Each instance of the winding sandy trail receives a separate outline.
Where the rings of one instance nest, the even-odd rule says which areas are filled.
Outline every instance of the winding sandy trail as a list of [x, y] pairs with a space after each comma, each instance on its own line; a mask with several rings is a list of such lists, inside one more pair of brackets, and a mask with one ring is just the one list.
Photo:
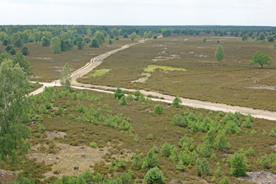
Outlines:
[[[195, 108], [201, 108], [214, 111], [230, 112], [234, 112], [239, 111], [241, 114], [246, 115], [251, 114], [255, 118], [265, 119], [269, 120], [276, 121], [276, 112], [269, 111], [250, 108], [246, 107], [234, 106], [224, 104], [208, 102], [206, 101], [194, 100], [180, 97], [182, 101], [181, 105], [187, 106]], [[72, 80], [71, 83], [73, 88], [80, 89], [89, 90], [107, 93], [113, 94], [117, 87], [102, 86], [86, 84], [79, 83], [75, 80], [85, 75], [91, 71], [102, 63], [104, 59], [117, 52], [128, 48], [134, 45], [143, 43], [147, 40], [141, 40], [137, 43], [129, 44], [117, 49], [108, 52], [91, 59], [90, 62], [81, 68], [73, 72], [71, 76]], [[162, 94], [158, 92], [154, 92], [141, 90], [139, 91], [146, 96], [158, 97], [156, 98], [152, 98], [153, 101], [158, 101], [168, 103], [172, 103], [175, 96], [168, 95]], [[44, 86], [29, 94], [34, 95], [41, 93], [45, 87], [54, 86], [60, 86], [59, 80], [49, 83], [40, 83]], [[131, 89], [121, 88], [123, 91], [132, 93], [138, 89]]]

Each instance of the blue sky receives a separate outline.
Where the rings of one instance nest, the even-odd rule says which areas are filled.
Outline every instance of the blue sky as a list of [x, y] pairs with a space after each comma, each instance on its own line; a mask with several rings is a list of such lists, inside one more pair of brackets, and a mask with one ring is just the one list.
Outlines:
[[0, 25], [21, 24], [68, 24], [103, 25], [246, 25], [269, 26], [276, 26], [276, 0], [23, 0], [0, 0]]

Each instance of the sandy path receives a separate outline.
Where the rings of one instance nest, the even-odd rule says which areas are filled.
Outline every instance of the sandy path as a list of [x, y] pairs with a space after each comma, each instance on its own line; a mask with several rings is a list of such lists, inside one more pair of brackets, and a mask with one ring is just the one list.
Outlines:
[[[204, 101], [181, 98], [182, 102], [181, 106], [182, 105], [191, 107], [196, 108], [201, 108], [214, 111], [230, 112], [234, 112], [239, 111], [241, 114], [246, 115], [251, 114], [252, 117], [270, 120], [276, 121], [276, 112], [269, 111], [250, 108], [244, 107], [227, 105], [225, 104], [215, 103]], [[90, 90], [107, 93], [114, 93], [106, 90], [111, 90], [113, 91], [117, 89], [116, 87], [101, 86], [86, 84], [79, 83], [75, 80], [85, 75], [101, 64], [105, 58], [119, 51], [129, 48], [129, 47], [138, 44], [143, 43], [147, 40], [140, 40], [139, 43], [135, 43], [126, 45], [118, 49], [113, 50], [103, 54], [91, 59], [89, 63], [88, 63], [83, 67], [79, 69], [72, 73], [71, 77], [72, 79], [71, 83], [73, 88]], [[152, 92], [141, 90], [139, 91], [146, 96], [158, 97], [156, 98], [152, 98], [153, 101], [159, 101], [167, 103], [171, 103], [176, 96], [166, 95], [162, 94], [158, 92]], [[44, 85], [43, 86], [30, 94], [34, 95], [41, 93], [46, 86], [60, 86], [59, 80], [49, 83], [40, 83]], [[126, 92], [133, 92], [138, 89], [132, 89], [120, 88]], [[97, 88], [99, 89], [92, 89]]]

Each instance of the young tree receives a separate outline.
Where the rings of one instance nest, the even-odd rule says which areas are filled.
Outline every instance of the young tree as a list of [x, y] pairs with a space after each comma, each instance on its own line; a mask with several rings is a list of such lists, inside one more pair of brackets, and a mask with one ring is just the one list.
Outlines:
[[55, 54], [57, 54], [61, 52], [61, 42], [59, 38], [57, 37], [53, 37], [51, 40], [50, 49], [51, 47], [51, 52]]
[[100, 45], [99, 44], [97, 40], [95, 39], [94, 38], [89, 46], [90, 47], [95, 48], [99, 48]]
[[5, 161], [9, 157], [13, 163], [17, 161], [17, 156], [27, 153], [28, 149], [30, 148], [30, 144], [25, 141], [30, 136], [30, 130], [27, 126], [21, 123], [27, 120], [29, 105], [30, 105], [28, 96], [24, 95], [29, 92], [30, 84], [18, 63], [14, 66], [11, 60], [4, 60], [0, 66], [0, 125], [1, 129], [0, 134], [1, 139], [0, 140], [0, 160]]
[[248, 35], [247, 34], [243, 34], [242, 39], [243, 41], [248, 40]]
[[203, 42], [206, 43], [207, 38], [205, 38], [204, 37]]
[[78, 50], [82, 50], [84, 45], [83, 46], [83, 42], [79, 41], [77, 44]]
[[265, 40], [265, 34], [263, 32], [259, 34], [259, 40]]
[[176, 108], [180, 107], [179, 103], [182, 103], [181, 99], [177, 96], [173, 101], [172, 104], [172, 106]]
[[215, 53], [215, 57], [218, 62], [218, 63], [222, 61], [224, 57], [224, 51], [222, 46], [220, 45], [218, 45]]
[[23, 41], [19, 38], [17, 39], [13, 42], [14, 44], [14, 48], [15, 46], [18, 47], [22, 47], [23, 45]]
[[157, 39], [157, 35], [155, 33], [153, 36], [153, 39]]
[[44, 36], [41, 38], [41, 44], [43, 47], [47, 47], [50, 46], [50, 42], [49, 39]]
[[167, 37], [171, 36], [171, 29], [167, 28], [163, 28], [165, 29], [162, 29], [162, 33], [161, 33], [163, 37]]
[[210, 170], [209, 166], [209, 162], [204, 158], [201, 160], [199, 160], [199, 165], [196, 166], [196, 171], [197, 169], [198, 173], [200, 176], [204, 174], [208, 175]]
[[216, 135], [215, 141], [215, 145], [218, 150], [222, 150], [228, 147], [229, 143], [228, 145], [227, 139], [225, 135], [225, 130], [221, 130], [217, 136]]
[[130, 37], [131, 37], [131, 41], [135, 41], [134, 40], [136, 37], [138, 35], [134, 32], [133, 32]]
[[149, 150], [149, 151], [146, 157], [144, 157], [144, 161], [142, 167], [143, 169], [148, 168], [152, 168], [157, 166], [159, 160], [157, 159], [157, 155], [155, 154], [153, 149]]
[[64, 67], [63, 66], [63, 71], [61, 73], [60, 82], [64, 89], [66, 90], [70, 90], [71, 88], [71, 83], [70, 85], [71, 77], [71, 66], [66, 63]]
[[272, 36], [271, 35], [267, 36], [267, 41], [270, 42], [274, 42], [275, 40], [276, 39]]
[[258, 51], [254, 54], [253, 59], [254, 60], [249, 61], [250, 66], [251, 65], [253, 64], [257, 64], [261, 65], [261, 68], [263, 68], [263, 65], [271, 65], [271, 62], [270, 62], [272, 58], [266, 54], [265, 53], [261, 53]]
[[145, 183], [151, 184], [155, 183], [156, 184], [160, 183], [164, 183], [164, 179], [162, 171], [158, 169], [160, 168], [156, 167], [153, 167], [155, 168], [150, 169], [146, 174], [144, 178]]
[[5, 38], [2, 42], [3, 47], [4, 46], [7, 46], [9, 43], [10, 42], [6, 39]]
[[30, 54], [29, 50], [27, 46], [23, 46], [21, 50], [22, 54], [26, 56]]
[[113, 42], [110, 38], [108, 44], [113, 44]]
[[19, 65], [22, 69], [23, 67], [24, 72], [28, 73], [29, 74], [31, 73], [30, 69], [32, 69], [28, 66], [30, 66], [30, 62], [26, 60], [26, 57], [21, 53], [23, 52], [18, 52], [13, 59], [13, 61], [14, 65], [18, 63], [19, 63]]
[[242, 153], [238, 152], [236, 152], [235, 151], [234, 156], [230, 157], [229, 162], [230, 160], [231, 168], [230, 170], [232, 175], [236, 177], [245, 176], [246, 176], [246, 170], [248, 166], [247, 164], [247, 160], [246, 156]]
[[128, 38], [128, 35], [125, 33], [124, 32], [123, 38]]
[[95, 34], [94, 39], [96, 39], [98, 42], [100, 46], [104, 41], [104, 37], [106, 37], [103, 35], [105, 34], [99, 31], [98, 30]]

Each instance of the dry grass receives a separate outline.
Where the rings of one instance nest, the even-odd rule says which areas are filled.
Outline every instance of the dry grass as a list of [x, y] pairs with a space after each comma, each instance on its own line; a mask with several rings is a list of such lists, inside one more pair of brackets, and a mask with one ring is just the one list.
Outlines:
[[[162, 38], [155, 40], [148, 41], [147, 43], [136, 45], [126, 50], [117, 53], [106, 59], [97, 69], [111, 69], [111, 72], [103, 76], [98, 81], [97, 77], [93, 78], [84, 78], [77, 80], [82, 83], [88, 83], [98, 85], [103, 85], [136, 89], [143, 89], [151, 91], [158, 91], [165, 94], [176, 95], [183, 97], [208, 101], [249, 107], [274, 111], [276, 110], [275, 101], [275, 90], [256, 89], [248, 88], [254, 86], [266, 86], [270, 89], [274, 88], [276, 79], [275, 61], [269, 68], [269, 66], [262, 69], [258, 66], [249, 66], [249, 62], [256, 51], [264, 52], [269, 55], [275, 60], [276, 56], [276, 50], [266, 46], [262, 43], [253, 43], [250, 41], [242, 41], [241, 38], [231, 37], [207, 37], [207, 42], [203, 44], [203, 37], [188, 37], [174, 36], [167, 38]], [[156, 69], [145, 83], [135, 83], [131, 82], [140, 78], [143, 71], [149, 65], [155, 65], [186, 69], [186, 72], [178, 71], [165, 72], [162, 70]], [[217, 45], [223, 46], [225, 54], [223, 61], [218, 65], [214, 56]], [[176, 55], [180, 57], [168, 60], [151, 61], [157, 57], [168, 57], [172, 55]], [[218, 45], [217, 39], [221, 42]]]

